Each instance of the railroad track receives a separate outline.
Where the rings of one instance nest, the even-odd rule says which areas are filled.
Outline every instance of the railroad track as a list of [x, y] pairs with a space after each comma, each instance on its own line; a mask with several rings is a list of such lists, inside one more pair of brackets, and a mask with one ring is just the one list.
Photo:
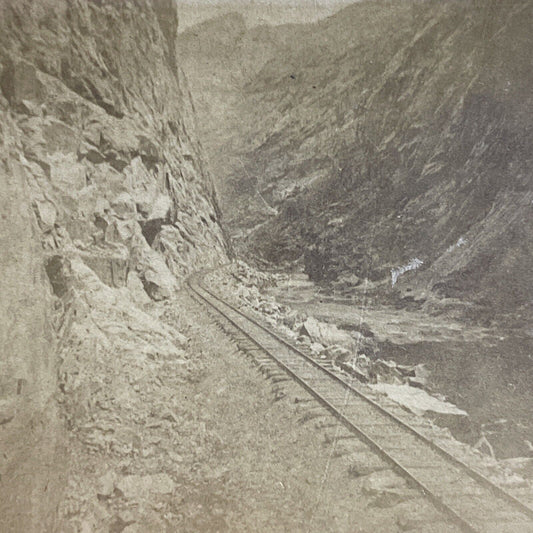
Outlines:
[[421, 491], [426, 498], [462, 531], [481, 533], [533, 533], [533, 510], [528, 506], [446, 451], [396, 415], [393, 408], [385, 408], [334, 371], [310, 357], [268, 328], [239, 310], [203, 286], [199, 275], [189, 279], [188, 286], [196, 300], [214, 310], [222, 320], [228, 323], [259, 352], [272, 360], [325, 407], [351, 432], [356, 435], [384, 460], [413, 487]]

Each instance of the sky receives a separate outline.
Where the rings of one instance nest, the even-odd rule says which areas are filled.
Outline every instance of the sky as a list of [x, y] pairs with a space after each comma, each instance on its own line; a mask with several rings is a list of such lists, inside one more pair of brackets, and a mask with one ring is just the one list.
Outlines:
[[328, 16], [344, 6], [355, 2], [356, 0], [219, 0], [177, 0], [181, 31], [192, 25], [207, 19], [222, 15], [229, 12], [238, 11], [244, 15], [249, 26], [260, 24], [278, 24], [290, 22], [311, 22]]
[[204, 7], [209, 6], [213, 6], [227, 4], [231, 3], [235, 5], [251, 6], [252, 5], [276, 5], [286, 7], [300, 6], [305, 7], [322, 6], [329, 7], [337, 5], [343, 5], [353, 3], [354, 0], [234, 0], [230, 1], [226, 0], [177, 0], [178, 5], [195, 5]]

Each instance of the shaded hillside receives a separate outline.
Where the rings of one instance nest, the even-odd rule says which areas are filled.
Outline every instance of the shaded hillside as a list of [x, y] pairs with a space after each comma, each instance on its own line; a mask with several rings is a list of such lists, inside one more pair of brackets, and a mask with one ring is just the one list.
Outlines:
[[254, 79], [268, 62], [282, 56], [296, 45], [299, 39], [312, 39], [305, 26], [291, 25], [276, 27], [263, 25], [248, 30], [244, 16], [239, 13], [229, 13], [194, 26], [181, 33], [178, 38], [180, 57], [194, 96], [194, 105], [197, 112], [199, 137], [213, 165], [212, 170], [222, 203], [228, 198], [228, 208], [233, 200], [233, 193], [226, 194], [227, 186], [224, 177], [232, 173], [236, 168], [244, 170], [241, 155], [242, 142], [249, 142], [253, 146], [260, 146], [254, 136], [247, 137], [248, 130], [256, 121], [257, 117], [253, 111], [247, 115], [249, 101], [243, 98], [242, 91], [250, 79]]
[[1, 461], [0, 531], [75, 530], [57, 525], [59, 501], [64, 503], [65, 472], [71, 465], [64, 431], [70, 430], [70, 445], [86, 451], [73, 435], [95, 415], [94, 405], [104, 405], [105, 381], [115, 379], [112, 386], [118, 397], [120, 387], [130, 387], [111, 375], [110, 364], [123, 365], [119, 375], [125, 375], [123, 357], [133, 358], [137, 367], [143, 363], [146, 346], [158, 353], [174, 353], [179, 341], [160, 324], [141, 310], [151, 302], [171, 297], [189, 271], [226, 261], [226, 249], [213, 190], [195, 134], [190, 95], [180, 68], [176, 50], [177, 14], [173, 0], [123, 2], [74, 0], [0, 1], [0, 165], [2, 220], [0, 225], [1, 257], [0, 297], [3, 321], [0, 327], [0, 429]]
[[[329, 83], [332, 73], [347, 65], [349, 70], [342, 75], [347, 79], [361, 60], [371, 65], [374, 59], [378, 61], [381, 52], [392, 54], [397, 42], [396, 35], [386, 41], [375, 31], [376, 27], [386, 25], [392, 28], [397, 21], [407, 26], [412, 19], [412, 7], [405, 3], [397, 5], [386, 3], [388, 9], [376, 9], [373, 2], [358, 4], [345, 9], [335, 16], [317, 23], [304, 25], [260, 26], [247, 30], [242, 16], [236, 13], [212, 19], [189, 29], [178, 37], [184, 67], [193, 90], [202, 142], [211, 160], [224, 211], [230, 221], [234, 214], [233, 199], [244, 191], [255, 196], [251, 224], [256, 223], [257, 209], [265, 208], [265, 198], [261, 197], [263, 186], [270, 179], [255, 175], [255, 168], [248, 169], [248, 158], [256, 160], [254, 149], [268, 148], [269, 144], [275, 145], [278, 139], [277, 130], [291, 124], [296, 131], [306, 120], [319, 130], [327, 128], [330, 124], [315, 120], [311, 114], [307, 118], [294, 108], [298, 103], [309, 105], [309, 101], [301, 102], [302, 98], [310, 98], [313, 105], [317, 105], [321, 90]], [[269, 167], [285, 169], [288, 158], [283, 161], [269, 161]], [[332, 59], [345, 58], [345, 64], [335, 66]], [[281, 142], [296, 143], [297, 138], [288, 136]], [[346, 50], [352, 50], [352, 67]], [[352, 90], [351, 100], [358, 96]], [[327, 102], [321, 98], [321, 105], [326, 106]], [[272, 210], [266, 209], [264, 214], [271, 214]]]
[[[239, 131], [222, 151], [238, 154], [241, 164], [222, 168], [224, 207], [234, 234], [249, 252], [272, 262], [301, 259], [312, 278], [331, 281], [349, 274], [390, 283], [390, 271], [416, 258], [424, 263], [416, 273], [403, 273], [393, 291], [422, 300], [432, 297], [467, 300], [486, 310], [516, 311], [517, 307], [530, 305], [533, 267], [531, 161], [533, 79], [531, 65], [533, 5], [526, 0], [517, 2], [365, 2], [347, 8], [329, 20], [297, 30], [308, 37], [291, 40], [286, 51], [267, 62], [256, 76], [249, 77], [238, 96], [242, 101]], [[258, 193], [273, 209], [267, 212], [256, 208]], [[217, 153], [211, 155], [211, 163], [217, 167]]]

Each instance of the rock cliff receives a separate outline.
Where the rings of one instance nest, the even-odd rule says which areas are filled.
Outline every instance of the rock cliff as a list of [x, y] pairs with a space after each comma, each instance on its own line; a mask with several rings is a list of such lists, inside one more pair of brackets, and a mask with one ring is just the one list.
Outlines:
[[96, 373], [89, 379], [83, 369], [97, 361], [110, 361], [143, 346], [164, 354], [183, 343], [141, 310], [151, 303], [171, 298], [188, 272], [225, 262], [227, 249], [213, 187], [197, 140], [190, 92], [180, 67], [180, 51], [176, 47], [178, 16], [175, 1], [4, 0], [0, 1], [0, 146], [2, 276], [0, 280], [2, 323], [0, 327], [0, 423], [1, 465], [0, 530], [5, 531], [52, 530], [57, 519], [56, 504], [61, 492], [61, 456], [65, 441], [63, 432], [65, 416], [70, 430], [82, 424], [103, 376]]
[[[237, 242], [250, 253], [275, 263], [300, 259], [313, 279], [330, 281], [354, 276], [389, 285], [388, 292], [406, 300], [447, 302], [447, 308], [459, 299], [467, 303], [476, 319], [490, 320], [496, 312], [509, 313], [520, 322], [530, 315], [532, 271], [531, 208], [532, 80], [530, 53], [533, 45], [529, 24], [533, 17], [531, 1], [513, 2], [360, 2], [317, 24], [273, 29], [285, 35], [283, 55], [261, 41], [264, 57], [253, 74], [239, 80], [235, 108], [239, 110], [232, 134], [221, 148], [209, 147], [211, 160], [224, 171], [221, 189], [222, 203]], [[391, 271], [403, 273], [391, 289]], [[417, 269], [401, 268], [414, 263], [421, 267]], [[255, 29], [245, 38], [252, 42]], [[235, 64], [244, 63], [236, 53]]]

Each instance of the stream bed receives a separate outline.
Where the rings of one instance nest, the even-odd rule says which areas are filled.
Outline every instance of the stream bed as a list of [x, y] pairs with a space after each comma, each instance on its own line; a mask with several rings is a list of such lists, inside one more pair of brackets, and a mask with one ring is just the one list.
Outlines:
[[482, 442], [480, 450], [501, 459], [533, 456], [533, 337], [520, 330], [502, 330], [466, 325], [442, 315], [436, 316], [377, 303], [361, 291], [350, 298], [325, 295], [303, 274], [295, 274], [266, 291], [278, 301], [325, 322], [334, 323], [341, 329], [355, 329], [374, 336], [380, 348], [379, 358], [407, 365], [424, 364], [430, 372], [426, 390], [445, 399], [468, 413], [468, 417], [430, 413], [426, 414], [440, 425], [447, 426], [455, 437], [472, 445]]

